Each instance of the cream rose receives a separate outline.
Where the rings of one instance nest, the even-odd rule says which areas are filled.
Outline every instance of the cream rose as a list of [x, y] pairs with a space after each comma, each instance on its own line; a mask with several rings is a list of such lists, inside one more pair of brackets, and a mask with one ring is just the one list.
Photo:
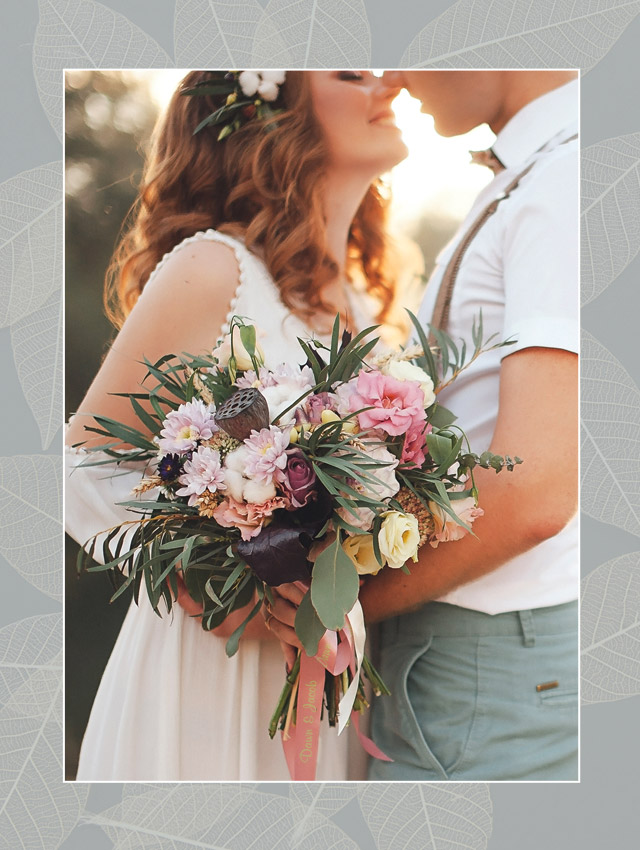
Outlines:
[[375, 575], [382, 567], [375, 557], [373, 542], [373, 535], [368, 534], [350, 536], [342, 542], [342, 547], [354, 564], [359, 575], [371, 574]]
[[388, 565], [393, 568], [401, 568], [409, 558], [417, 562], [417, 554], [420, 536], [418, 521], [414, 515], [396, 511], [389, 511], [384, 516], [378, 538], [379, 547], [382, 555], [386, 560]]
[[435, 397], [433, 381], [424, 370], [409, 361], [395, 360], [390, 360], [381, 370], [383, 374], [388, 375], [400, 381], [412, 381], [419, 383], [425, 398], [425, 409], [435, 402]]
[[[252, 361], [241, 340], [239, 327], [235, 326], [233, 330], [233, 352], [236, 360], [237, 370], [246, 371], [254, 368]], [[213, 350], [212, 354], [217, 360], [219, 365], [224, 367], [228, 365], [231, 354], [231, 335], [227, 334], [220, 345]], [[256, 340], [255, 353], [255, 358], [258, 364], [264, 364], [264, 351]]]

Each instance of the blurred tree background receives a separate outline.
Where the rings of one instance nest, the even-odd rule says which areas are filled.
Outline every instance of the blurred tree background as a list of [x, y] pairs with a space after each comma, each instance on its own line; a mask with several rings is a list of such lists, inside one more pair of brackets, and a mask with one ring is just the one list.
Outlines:
[[[136, 196], [146, 149], [159, 109], [152, 87], [153, 77], [164, 72], [95, 71], [81, 70], [66, 72], [66, 115], [65, 340], [66, 418], [77, 409], [116, 333], [103, 312], [103, 289], [105, 274], [125, 218]], [[66, 606], [65, 611], [66, 657], [66, 778], [74, 780], [81, 741], [98, 684], [129, 604], [131, 596], [125, 595], [109, 606], [113, 588], [104, 573], [76, 574], [77, 544], [66, 537]], [[453, 234], [459, 221], [443, 214], [437, 201], [409, 226], [402, 225], [403, 236], [412, 239], [423, 253], [425, 274], [431, 273], [436, 255]], [[419, 194], [422, 189], [418, 182], [414, 190]]]
[[[66, 72], [66, 156], [65, 167], [66, 215], [65, 242], [65, 405], [67, 418], [76, 410], [97, 371], [116, 331], [104, 315], [102, 296], [105, 274], [123, 222], [134, 200], [142, 169], [144, 149], [157, 116], [158, 107], [151, 97], [145, 77], [122, 72], [82, 71]], [[66, 777], [74, 779], [81, 741], [97, 686], [130, 601], [130, 596], [123, 597], [111, 606], [107, 604], [113, 590], [105, 574], [87, 574], [78, 579], [75, 567], [78, 546], [67, 536], [66, 554]]]

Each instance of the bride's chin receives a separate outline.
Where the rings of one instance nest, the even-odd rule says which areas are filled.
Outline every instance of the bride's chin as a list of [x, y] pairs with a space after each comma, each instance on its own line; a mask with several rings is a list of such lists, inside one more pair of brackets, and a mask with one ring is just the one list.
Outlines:
[[391, 151], [390, 148], [388, 162], [384, 171], [388, 171], [397, 165], [408, 157], [409, 153], [408, 147], [406, 145], [400, 138]]

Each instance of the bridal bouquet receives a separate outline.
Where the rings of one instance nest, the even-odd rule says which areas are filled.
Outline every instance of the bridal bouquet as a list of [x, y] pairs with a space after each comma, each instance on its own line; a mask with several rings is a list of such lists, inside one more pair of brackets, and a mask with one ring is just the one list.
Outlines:
[[[112, 441], [87, 452], [101, 452], [84, 463], [146, 462], [146, 470], [127, 505], [134, 513], [132, 520], [93, 538], [79, 554], [78, 569], [107, 570], [114, 580], [115, 598], [131, 586], [137, 603], [142, 586], [157, 614], [161, 599], [171, 612], [181, 576], [190, 595], [202, 605], [201, 627], [213, 630], [234, 610], [248, 609], [247, 616], [227, 641], [227, 654], [235, 654], [244, 628], [278, 584], [299, 581], [307, 589], [294, 623], [304, 649], [288, 677], [269, 730], [272, 737], [280, 726], [292, 777], [313, 780], [322, 710], [339, 730], [367, 706], [362, 679], [369, 679], [376, 694], [388, 692], [364, 653], [365, 629], [358, 597], [361, 577], [385, 569], [405, 569], [423, 545], [457, 540], [470, 531], [474, 519], [482, 514], [473, 477], [475, 466], [512, 470], [521, 459], [472, 452], [452, 413], [439, 404], [436, 395], [482, 352], [506, 344], [483, 340], [482, 316], [473, 330], [474, 349], [469, 358], [446, 334], [436, 331], [437, 349], [433, 353], [417, 320], [412, 316], [420, 344], [397, 353], [371, 356], [377, 341], [371, 327], [354, 337], [340, 333], [336, 317], [330, 345], [300, 338], [302, 366], [266, 364], [254, 325], [235, 315], [227, 337], [211, 356], [169, 355], [148, 366], [144, 392], [129, 395], [141, 430], [97, 415], [92, 430]], [[101, 540], [103, 565], [90, 565]], [[375, 756], [384, 757], [362, 734], [364, 747]]]

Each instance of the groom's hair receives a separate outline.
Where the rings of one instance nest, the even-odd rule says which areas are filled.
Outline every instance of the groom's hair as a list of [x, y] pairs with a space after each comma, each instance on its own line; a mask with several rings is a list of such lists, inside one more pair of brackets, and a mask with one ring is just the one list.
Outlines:
[[[211, 227], [243, 238], [248, 248], [260, 251], [286, 305], [306, 317], [322, 309], [333, 315], [335, 309], [323, 299], [323, 290], [339, 273], [338, 263], [327, 251], [321, 188], [327, 157], [323, 135], [314, 113], [309, 75], [315, 72], [288, 71], [277, 103], [285, 108], [268, 127], [256, 115], [224, 140], [217, 141], [218, 127], [206, 128], [194, 135], [194, 130], [203, 119], [221, 105], [217, 96], [185, 97], [180, 93], [207, 79], [207, 71], [193, 71], [185, 76], [155, 128], [138, 196], [123, 226], [123, 234], [106, 277], [105, 300], [108, 314], [116, 326], [120, 326], [138, 298], [150, 274], [163, 255], [188, 236]], [[394, 284], [386, 268], [386, 215], [389, 199], [378, 179], [369, 188], [353, 222], [349, 239], [350, 268], [362, 270], [368, 287], [381, 303], [380, 320], [385, 319], [393, 298]]]

